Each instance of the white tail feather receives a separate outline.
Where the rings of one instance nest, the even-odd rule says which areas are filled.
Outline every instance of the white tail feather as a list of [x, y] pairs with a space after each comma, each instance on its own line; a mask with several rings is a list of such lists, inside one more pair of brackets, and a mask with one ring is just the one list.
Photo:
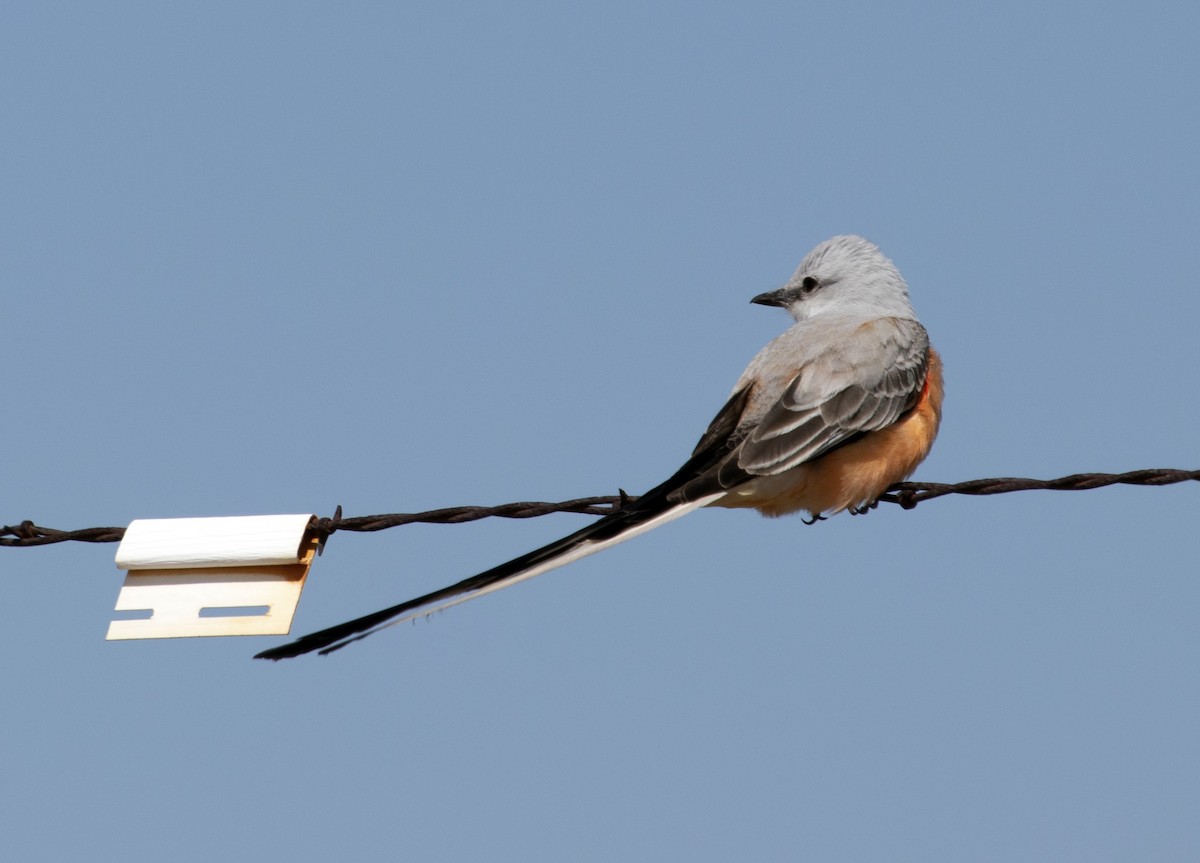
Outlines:
[[357, 640], [385, 628], [434, 614], [468, 601], [533, 578], [623, 542], [683, 516], [718, 499], [724, 495], [722, 491], [688, 503], [679, 505], [608, 539], [597, 541], [584, 541], [559, 555], [490, 585], [464, 594], [431, 607], [419, 609], [354, 636], [348, 640]]

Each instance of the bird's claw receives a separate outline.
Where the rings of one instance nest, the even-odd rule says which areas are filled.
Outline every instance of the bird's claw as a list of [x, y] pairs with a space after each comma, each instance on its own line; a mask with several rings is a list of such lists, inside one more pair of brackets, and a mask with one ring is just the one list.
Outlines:
[[847, 508], [849, 513], [852, 515], [863, 515], [878, 507], [879, 503], [878, 499], [862, 506], [851, 506]]

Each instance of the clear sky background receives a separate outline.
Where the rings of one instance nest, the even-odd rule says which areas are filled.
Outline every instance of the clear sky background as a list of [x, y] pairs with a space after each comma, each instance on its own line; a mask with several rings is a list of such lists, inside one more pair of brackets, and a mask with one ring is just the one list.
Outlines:
[[[807, 249], [834, 233], [864, 233], [897, 262], [947, 367], [943, 434], [915, 478], [931, 481], [1199, 465], [1200, 5], [1182, 1], [1129, 3], [110, 3], [10, 3], [0, 15], [0, 346], [4, 383], [0, 520], [76, 528], [158, 517], [344, 511], [350, 515], [645, 490], [680, 464], [752, 355], [790, 319], [747, 300], [785, 281]], [[950, 498], [817, 524], [708, 510], [551, 575], [322, 657], [272, 664], [250, 660], [279, 637], [105, 643], [119, 583], [112, 544], [1, 550], [0, 852], [9, 860], [566, 860], [1079, 861], [1196, 859], [1200, 854], [1200, 582], [1196, 550], [1200, 487]], [[458, 579], [580, 526], [586, 516], [335, 535], [312, 573], [292, 634], [312, 631]]]

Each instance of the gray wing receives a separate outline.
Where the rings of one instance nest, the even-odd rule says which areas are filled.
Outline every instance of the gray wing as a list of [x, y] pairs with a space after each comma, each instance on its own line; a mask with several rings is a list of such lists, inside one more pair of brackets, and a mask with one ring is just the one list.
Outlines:
[[[784, 344], [756, 359], [731, 402], [743, 413], [735, 424], [713, 422], [719, 433], [710, 428], [697, 447], [719, 455], [708, 467], [680, 483], [669, 497], [684, 503], [715, 491], [731, 489], [757, 476], [780, 474], [863, 435], [894, 423], [917, 403], [928, 371], [929, 341], [925, 329], [915, 320], [884, 318], [824, 333], [828, 343], [815, 344], [805, 339], [801, 357], [795, 356], [795, 346]], [[769, 391], [771, 378], [782, 380], [780, 395], [760, 406], [754, 404], [758, 383], [768, 382], [764, 390]]]
[[807, 362], [741, 442], [736, 455], [736, 467], [750, 475], [775, 475], [819, 456], [857, 436], [889, 426], [915, 405], [924, 384], [928, 366], [929, 342], [925, 329], [916, 321], [888, 317], [854, 329], [849, 336]]

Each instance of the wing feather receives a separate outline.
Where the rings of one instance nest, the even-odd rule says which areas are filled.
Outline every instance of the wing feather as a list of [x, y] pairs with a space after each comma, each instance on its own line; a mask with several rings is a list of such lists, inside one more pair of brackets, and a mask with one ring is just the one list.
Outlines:
[[896, 421], [917, 402], [928, 370], [928, 334], [917, 321], [887, 317], [856, 328], [837, 350], [823, 352], [798, 371], [783, 393], [742, 440], [735, 455], [737, 467], [747, 475], [771, 475], [784, 472], [862, 434], [884, 428]]

